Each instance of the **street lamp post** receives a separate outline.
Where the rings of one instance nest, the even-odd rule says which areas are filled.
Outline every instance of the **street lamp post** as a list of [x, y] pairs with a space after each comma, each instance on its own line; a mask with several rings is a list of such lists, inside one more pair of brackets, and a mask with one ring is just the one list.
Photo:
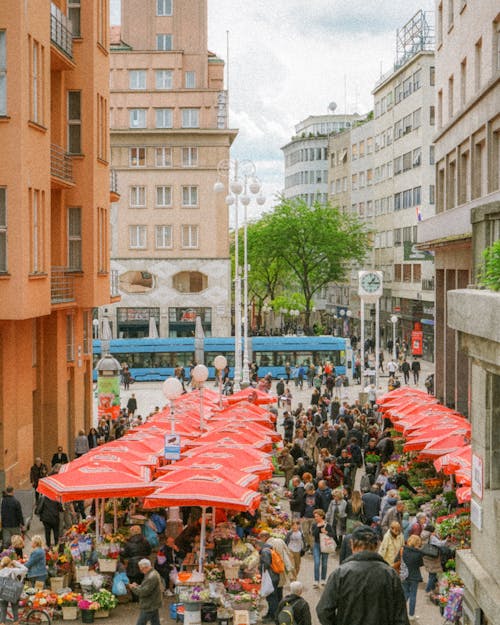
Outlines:
[[392, 315], [390, 318], [393, 328], [392, 336], [393, 340], [393, 344], [392, 355], [393, 361], [396, 361], [396, 326], [398, 322], [398, 318], [396, 315]]
[[203, 389], [204, 383], [208, 378], [208, 368], [202, 364], [198, 364], [193, 368], [192, 373], [192, 378], [196, 383], [199, 389], [200, 397], [199, 409], [200, 417], [200, 432], [203, 433], [204, 427], [204, 414], [203, 393]]
[[219, 400], [219, 407], [222, 408], [222, 373], [225, 368], [227, 364], [227, 359], [222, 355], [217, 355], [214, 360], [214, 366], [218, 373]]
[[351, 334], [350, 321], [352, 317], [352, 312], [349, 308], [346, 312], [347, 324], [347, 335], [350, 336]]
[[[229, 192], [225, 200], [228, 207], [235, 206], [235, 348], [234, 387], [236, 391], [240, 390], [240, 381], [245, 386], [249, 385], [248, 308], [248, 274], [247, 241], [247, 208], [251, 200], [249, 193], [256, 196], [257, 205], [262, 206], [265, 202], [265, 197], [260, 193], [261, 185], [255, 174], [255, 166], [253, 162], [248, 160], [225, 160], [218, 164], [218, 175], [229, 174]], [[244, 263], [243, 272], [244, 288], [243, 319], [242, 318], [241, 295], [241, 279], [239, 261], [239, 221], [238, 214], [240, 201], [244, 208]], [[219, 181], [214, 184], [214, 192], [223, 192], [224, 184]], [[241, 335], [242, 322], [244, 335], [243, 344], [244, 351], [242, 368]]]
[[183, 392], [182, 385], [178, 379], [173, 377], [167, 379], [163, 382], [162, 389], [163, 394], [169, 403], [170, 413], [171, 434], [175, 434], [175, 417], [174, 400], [180, 396]]

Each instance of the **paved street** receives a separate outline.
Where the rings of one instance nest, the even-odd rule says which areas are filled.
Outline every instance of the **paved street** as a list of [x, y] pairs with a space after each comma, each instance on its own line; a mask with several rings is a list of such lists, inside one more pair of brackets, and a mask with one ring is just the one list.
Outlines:
[[[151, 383], [137, 383], [127, 392], [122, 391], [122, 405], [125, 405], [132, 392], [135, 393], [138, 403], [138, 414], [147, 415], [157, 406], [164, 406], [165, 400], [161, 391], [161, 383], [157, 382]], [[311, 555], [304, 555], [299, 579], [305, 584], [305, 597], [309, 602], [313, 616], [313, 624], [317, 625], [318, 621], [314, 609], [323, 589], [313, 589], [313, 560]], [[417, 608], [416, 613], [419, 617], [417, 621], [420, 625], [434, 625], [442, 620], [436, 607], [429, 603], [425, 595], [422, 583], [417, 598]], [[116, 623], [132, 622], [136, 614], [136, 604], [119, 606], [114, 612], [111, 622]], [[311, 392], [306, 386], [301, 390], [295, 387], [292, 381], [290, 386], [293, 396], [292, 408], [296, 406], [298, 402], [302, 402], [304, 406], [308, 406]], [[424, 381], [426, 376], [435, 370], [433, 364], [428, 362], [421, 361], [422, 369], [418, 387], [424, 389]], [[352, 401], [358, 397], [360, 386], [354, 385], [345, 389], [347, 399]], [[379, 380], [379, 394], [384, 393], [387, 389], [387, 373], [383, 373]], [[329, 571], [333, 570], [338, 564], [337, 555], [331, 554], [329, 562]], [[163, 616], [169, 621], [168, 609]], [[426, 581], [427, 574], [424, 570], [423, 575]], [[358, 480], [361, 477], [358, 470]], [[389, 355], [386, 354], [385, 363]], [[214, 384], [208, 381], [207, 385]], [[281, 408], [279, 422], [281, 421]], [[273, 389], [276, 382], [274, 380]]]

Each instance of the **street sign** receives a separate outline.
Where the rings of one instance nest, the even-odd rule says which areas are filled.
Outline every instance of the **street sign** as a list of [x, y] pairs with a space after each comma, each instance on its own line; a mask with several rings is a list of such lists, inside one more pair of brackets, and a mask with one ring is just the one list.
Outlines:
[[169, 433], [171, 434], [165, 434], [164, 447], [164, 458], [170, 460], [180, 460], [180, 434]]

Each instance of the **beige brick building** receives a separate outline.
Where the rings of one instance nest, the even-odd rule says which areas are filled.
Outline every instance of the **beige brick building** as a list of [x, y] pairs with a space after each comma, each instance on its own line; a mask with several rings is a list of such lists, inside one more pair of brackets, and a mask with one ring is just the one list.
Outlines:
[[160, 336], [191, 336], [194, 332], [194, 319], [199, 315], [207, 335], [229, 336], [231, 332], [231, 271], [229, 255], [228, 214], [223, 195], [213, 193], [213, 185], [218, 180], [217, 164], [229, 156], [229, 149], [237, 131], [227, 129], [227, 94], [224, 88], [224, 63], [207, 49], [207, 1], [175, 2], [168, 0], [122, 0], [121, 29], [114, 28], [111, 50], [111, 148], [113, 165], [118, 175], [121, 197], [112, 209], [112, 267], [118, 274], [121, 302], [109, 310], [115, 336], [131, 338], [148, 336], [150, 318], [154, 319]]

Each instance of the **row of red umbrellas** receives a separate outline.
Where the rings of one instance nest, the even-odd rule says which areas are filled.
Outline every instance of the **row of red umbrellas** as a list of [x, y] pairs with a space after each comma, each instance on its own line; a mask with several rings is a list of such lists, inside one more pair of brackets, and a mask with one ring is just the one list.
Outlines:
[[[258, 506], [261, 497], [255, 492], [259, 479], [268, 479], [272, 474], [272, 464], [268, 454], [272, 450], [273, 442], [281, 438], [272, 427], [273, 415], [257, 404], [276, 401], [275, 397], [251, 389], [240, 392], [239, 402], [233, 394], [230, 406], [219, 410], [219, 394], [209, 389], [204, 389], [204, 420], [207, 431], [200, 432], [199, 391], [183, 395], [174, 402], [175, 415], [168, 408], [157, 414], [145, 424], [132, 430], [119, 440], [108, 443], [63, 466], [58, 474], [42, 479], [37, 490], [53, 499], [68, 501], [92, 497], [101, 498], [138, 496], [145, 497], [144, 507], [153, 507], [179, 505], [216, 505], [236, 509], [252, 509]], [[159, 467], [164, 451], [165, 435], [171, 432], [174, 423], [176, 434], [181, 434], [181, 451], [184, 459], [172, 465]], [[246, 401], [250, 395], [252, 403]]]
[[435, 398], [420, 390], [404, 387], [390, 392], [377, 400], [381, 410], [392, 422], [395, 429], [402, 433], [406, 440], [403, 451], [419, 452], [418, 459], [432, 459], [436, 470], [455, 477], [456, 482], [461, 485], [456, 492], [459, 503], [470, 500], [472, 452], [470, 443], [471, 433], [471, 424], [461, 414], [438, 403]]

